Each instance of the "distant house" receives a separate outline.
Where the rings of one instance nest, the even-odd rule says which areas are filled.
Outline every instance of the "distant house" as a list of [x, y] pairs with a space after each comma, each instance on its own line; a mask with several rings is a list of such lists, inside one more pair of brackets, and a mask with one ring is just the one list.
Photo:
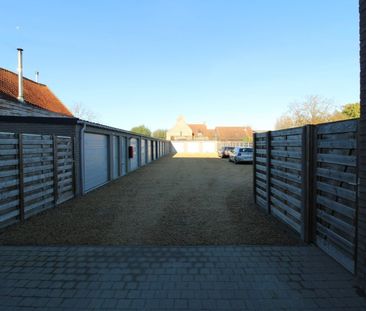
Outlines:
[[246, 138], [248, 137], [252, 137], [253, 133], [253, 130], [249, 127], [216, 127], [215, 129], [216, 139], [219, 141], [243, 141], [245, 137]]
[[177, 119], [176, 123], [172, 128], [167, 131], [167, 140], [191, 140], [193, 135], [193, 131], [185, 121], [185, 119], [183, 116], [179, 116]]
[[[34, 81], [23, 77], [21, 69], [19, 74], [10, 71], [0, 67], [0, 115], [5, 116], [35, 116], [58, 117], [73, 117], [72, 113], [67, 108], [52, 92], [46, 85]], [[21, 49], [20, 51], [20, 65], [21, 63]]]
[[207, 126], [204, 124], [188, 124], [188, 125], [192, 130], [192, 139], [207, 140], [214, 140], [215, 138], [215, 131], [211, 129], [207, 129]]
[[182, 116], [177, 119], [175, 126], [167, 132], [167, 140], [204, 140], [227, 141], [243, 141], [245, 138], [252, 137], [254, 131], [249, 127], [217, 127], [213, 129], [208, 129], [205, 124], [187, 124]]

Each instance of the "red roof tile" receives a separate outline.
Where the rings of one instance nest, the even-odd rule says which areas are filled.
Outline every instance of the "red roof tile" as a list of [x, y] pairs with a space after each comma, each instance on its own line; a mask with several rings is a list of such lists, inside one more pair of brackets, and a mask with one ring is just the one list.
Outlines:
[[[192, 130], [192, 131], [196, 137], [199, 136], [206, 136], [206, 134], [207, 128], [205, 124], [188, 124], [188, 125]], [[202, 135], [199, 135], [200, 134]]]
[[207, 134], [208, 139], [213, 140], [217, 139], [216, 138], [216, 133], [214, 129], [207, 129], [206, 136]]
[[225, 140], [229, 141], [232, 140], [237, 141], [235, 140], [240, 140], [244, 139], [244, 137], [252, 136], [253, 132], [251, 128], [249, 127], [216, 127], [215, 129], [217, 137], [217, 139], [222, 141]]
[[[46, 110], [47, 110], [66, 116], [72, 117], [72, 114], [66, 107], [51, 91], [46, 85], [35, 82], [23, 77], [24, 97], [25, 102]], [[17, 74], [2, 68], [0, 68], [0, 92], [17, 100], [18, 94], [18, 76]]]

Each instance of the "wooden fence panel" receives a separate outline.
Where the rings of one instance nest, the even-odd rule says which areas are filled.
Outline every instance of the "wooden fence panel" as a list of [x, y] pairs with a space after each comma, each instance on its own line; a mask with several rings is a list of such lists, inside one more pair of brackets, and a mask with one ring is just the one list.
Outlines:
[[18, 221], [20, 212], [19, 174], [19, 162], [18, 135], [11, 133], [0, 133], [0, 228], [2, 228], [12, 224]]
[[23, 150], [24, 172], [24, 178], [29, 178], [27, 182], [24, 183], [24, 201], [25, 219], [44, 210], [54, 206], [54, 201], [53, 197], [54, 193], [53, 166], [53, 139], [51, 135], [43, 135], [23, 134]]
[[318, 246], [333, 257], [350, 271], [354, 273], [355, 265], [356, 235], [357, 195], [357, 142], [358, 120], [351, 120], [349, 121], [337, 122], [317, 126], [315, 131], [316, 135], [316, 178], [314, 186], [315, 188], [316, 212], [314, 216], [315, 226], [315, 241]]
[[73, 153], [73, 141], [71, 137], [60, 137], [60, 136], [56, 138], [57, 140], [57, 173], [58, 189], [58, 193], [57, 204], [61, 203], [73, 197], [74, 196], [73, 173], [74, 166]]
[[0, 133], [0, 228], [4, 228], [12, 224], [23, 220], [46, 209], [50, 208], [67, 200], [74, 196], [74, 168], [73, 139], [69, 137], [45, 135]]
[[287, 130], [271, 132], [270, 170], [270, 210], [272, 214], [291, 227], [303, 237], [303, 226], [304, 192], [302, 185], [304, 180], [303, 175], [303, 166], [304, 150], [303, 146], [305, 137], [304, 128], [296, 128]]
[[256, 133], [254, 143], [254, 153], [255, 153], [253, 165], [254, 165], [254, 173], [253, 177], [254, 181], [254, 198], [256, 203], [262, 208], [267, 210], [268, 202], [267, 190], [268, 182], [268, 175], [267, 156], [267, 149], [268, 151], [267, 145], [268, 141], [267, 140], [267, 133]]
[[306, 242], [313, 242], [340, 263], [351, 272], [355, 272], [355, 262], [357, 245], [356, 234], [357, 230], [358, 170], [358, 120], [348, 120], [317, 125], [258, 134], [254, 136], [255, 155], [254, 164], [254, 185], [256, 202], [261, 208], [269, 204], [268, 211], [299, 233]]

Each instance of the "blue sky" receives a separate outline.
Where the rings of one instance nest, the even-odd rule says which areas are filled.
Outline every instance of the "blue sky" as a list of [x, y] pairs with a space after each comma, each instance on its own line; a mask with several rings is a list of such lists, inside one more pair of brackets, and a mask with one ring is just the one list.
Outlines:
[[177, 0], [84, 1], [1, 1], [0, 35], [1, 39], [0, 66], [15, 71], [17, 65], [16, 47], [24, 48], [24, 75], [33, 79], [35, 70], [40, 71], [40, 82], [47, 84], [68, 107], [80, 102], [96, 113], [100, 122], [128, 130], [134, 125], [144, 124], [152, 129], [172, 127], [178, 115], [184, 115], [189, 123], [205, 122], [210, 127], [217, 125], [250, 125], [257, 129], [271, 129], [277, 117], [283, 113], [291, 102], [299, 101], [308, 95], [320, 95], [333, 100], [335, 105], [359, 101], [359, 65], [358, 0], [237, 0]]

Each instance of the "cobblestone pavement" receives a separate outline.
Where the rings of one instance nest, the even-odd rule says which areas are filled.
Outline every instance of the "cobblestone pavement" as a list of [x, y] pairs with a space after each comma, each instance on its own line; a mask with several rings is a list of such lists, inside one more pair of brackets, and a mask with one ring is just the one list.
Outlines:
[[106, 309], [117, 310], [292, 310], [366, 310], [366, 299], [359, 296], [353, 285], [353, 276], [318, 249], [310, 246], [259, 246], [147, 247], [97, 246], [47, 247], [27, 246], [23, 247], [1, 246], [0, 251], [0, 310], [32, 310], [36, 309], [49, 310], [102, 310]]

